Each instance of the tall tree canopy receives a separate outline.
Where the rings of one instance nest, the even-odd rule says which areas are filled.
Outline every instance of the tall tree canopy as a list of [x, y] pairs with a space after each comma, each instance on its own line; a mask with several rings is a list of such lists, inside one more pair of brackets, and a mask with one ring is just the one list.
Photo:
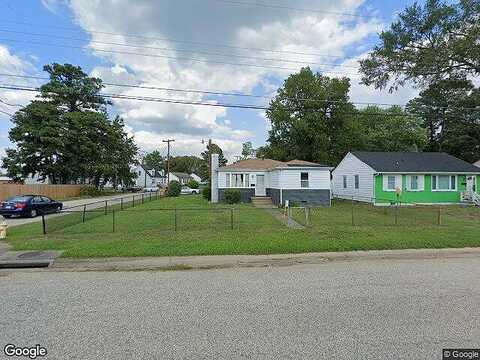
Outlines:
[[170, 170], [174, 172], [181, 172], [190, 174], [194, 173], [198, 175], [201, 171], [203, 160], [196, 156], [175, 156], [171, 160]]
[[244, 159], [242, 160], [251, 158], [255, 156], [255, 150], [253, 147], [252, 142], [249, 141], [242, 144], [242, 149], [241, 158]]
[[[158, 150], [154, 150], [154, 151], [148, 153], [144, 156], [143, 161], [144, 165], [149, 169], [154, 169], [158, 171], [163, 170], [164, 170], [164, 159], [160, 152]], [[170, 167], [171, 169], [171, 164]]]
[[309, 68], [303, 68], [300, 72], [289, 76], [277, 93], [276, 97], [272, 100], [266, 113], [268, 118], [271, 122], [272, 128], [269, 132], [268, 146], [260, 149], [260, 154], [279, 160], [289, 160], [295, 158], [334, 165], [342, 158], [346, 145], [345, 131], [353, 118], [355, 110], [354, 106], [349, 102], [348, 94], [351, 82], [346, 78], [337, 79], [313, 73]]
[[405, 9], [399, 16], [399, 20], [391, 24], [390, 29], [381, 32], [380, 37], [381, 44], [375, 47], [368, 57], [360, 62], [360, 70], [363, 74], [362, 82], [367, 85], [373, 85], [377, 88], [385, 88], [388, 84], [392, 90], [404, 85], [408, 80], [423, 87], [441, 80], [449, 78], [459, 78], [463, 79], [470, 75], [476, 76], [480, 74], [480, 47], [478, 43], [480, 36], [480, 2], [476, 0], [462, 0], [453, 4], [449, 2], [437, 0], [426, 0], [425, 4], [421, 5], [417, 3]]
[[444, 151], [470, 162], [480, 159], [480, 89], [474, 87], [471, 81], [448, 79], [431, 85], [416, 98], [409, 102], [407, 109], [421, 117], [424, 126], [427, 130], [428, 140], [426, 150], [431, 151]]
[[217, 144], [213, 143], [210, 144], [212, 145], [207, 145], [207, 146], [206, 150], [201, 153], [202, 163], [202, 164], [199, 171], [200, 172], [199, 176], [204, 180], [209, 179], [209, 163], [210, 155], [213, 154], [218, 154], [219, 156], [219, 166], [224, 166], [227, 164], [227, 160], [224, 156], [223, 151]]
[[118, 117], [113, 120], [109, 120], [106, 110], [107, 101], [99, 94], [102, 84], [100, 79], [90, 78], [77, 66], [54, 64], [45, 66], [44, 70], [50, 74], [50, 81], [40, 88], [40, 95], [28, 105], [16, 112], [12, 118], [14, 126], [9, 133], [9, 139], [16, 145], [16, 149], [7, 149], [3, 164], [9, 175], [18, 180], [23, 179], [34, 173], [42, 179], [48, 178], [54, 184], [58, 183], [87, 182], [102, 186], [110, 181], [115, 185], [119, 183], [128, 183], [131, 179], [130, 166], [138, 149], [132, 140], [125, 132], [123, 120]]

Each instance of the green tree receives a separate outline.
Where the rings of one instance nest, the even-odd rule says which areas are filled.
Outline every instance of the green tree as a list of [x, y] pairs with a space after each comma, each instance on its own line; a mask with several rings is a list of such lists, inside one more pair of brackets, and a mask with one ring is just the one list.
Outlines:
[[171, 171], [177, 172], [181, 172], [191, 174], [193, 173], [198, 174], [201, 169], [203, 160], [196, 156], [178, 156], [172, 158], [170, 166]]
[[367, 85], [373, 85], [377, 88], [385, 88], [388, 84], [392, 90], [404, 85], [408, 80], [423, 87], [443, 79], [452, 78], [463, 78], [480, 74], [480, 47], [477, 42], [480, 37], [480, 2], [476, 0], [463, 0], [453, 4], [449, 2], [434, 0], [427, 0], [423, 6], [417, 3], [406, 8], [399, 16], [399, 20], [391, 24], [389, 29], [380, 33], [380, 45], [376, 46], [367, 58], [360, 61], [360, 70], [363, 75], [362, 82]]
[[242, 144], [242, 159], [247, 159], [251, 158], [255, 156], [255, 151], [253, 148], [252, 142], [249, 141]]
[[201, 153], [202, 162], [201, 166], [199, 170], [199, 176], [204, 180], [209, 179], [209, 168], [210, 154], [219, 154], [219, 166], [225, 166], [227, 163], [227, 159], [223, 156], [223, 151], [216, 143], [211, 143], [211, 145], [207, 145], [207, 149]]
[[437, 82], [421, 92], [418, 97], [409, 102], [407, 108], [411, 112], [416, 114], [423, 120], [423, 125], [427, 132], [427, 142], [426, 151], [444, 151], [470, 162], [480, 159], [480, 110], [480, 90], [474, 86], [472, 82], [468, 80], [447, 79]]
[[146, 154], [143, 159], [144, 165], [149, 169], [154, 169], [158, 171], [163, 170], [165, 165], [164, 162], [165, 160], [161, 154], [158, 150], [155, 150], [151, 152]]
[[269, 132], [268, 142], [267, 146], [260, 149], [259, 153], [278, 160], [289, 160], [295, 158], [334, 165], [341, 159], [348, 145], [349, 139], [345, 137], [345, 131], [355, 116], [355, 108], [349, 101], [348, 94], [351, 82], [346, 78], [339, 79], [326, 77], [318, 73], [314, 74], [309, 68], [303, 68], [300, 72], [289, 76], [277, 93], [276, 97], [272, 100], [266, 113], [268, 118], [271, 122], [272, 128]]
[[369, 151], [420, 151], [425, 147], [426, 141], [426, 131], [422, 126], [422, 122], [421, 118], [411, 115], [404, 111], [399, 107], [395, 106], [388, 109], [382, 109], [376, 106], [371, 106], [359, 110], [354, 121], [350, 123], [351, 128], [345, 132], [351, 134], [351, 142], [348, 150]]
[[50, 81], [40, 88], [40, 95], [28, 105], [15, 113], [12, 119], [14, 126], [9, 133], [9, 139], [16, 145], [16, 149], [7, 149], [3, 164], [9, 174], [17, 179], [22, 179], [32, 174], [36, 174], [42, 179], [48, 178], [52, 183], [89, 182], [99, 187], [111, 181], [115, 184], [131, 180], [130, 167], [137, 149], [131, 138], [125, 133], [123, 120], [118, 117], [111, 122], [106, 111], [107, 102], [99, 93], [102, 87], [100, 79], [90, 78], [78, 67], [68, 64], [62, 65], [54, 64], [43, 67], [50, 75]]

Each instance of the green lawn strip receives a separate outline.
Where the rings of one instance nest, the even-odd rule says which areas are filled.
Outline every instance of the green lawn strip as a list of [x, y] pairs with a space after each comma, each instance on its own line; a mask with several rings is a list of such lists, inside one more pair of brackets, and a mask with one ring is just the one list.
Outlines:
[[[177, 198], [166, 198], [146, 203], [136, 208], [116, 213], [116, 233], [112, 232], [111, 214], [94, 218], [46, 235], [41, 235], [41, 224], [31, 224], [10, 229], [8, 241], [17, 250], [44, 250], [49, 249], [64, 250], [64, 257], [167, 256], [242, 254], [262, 254], [389, 249], [463, 247], [480, 247], [480, 209], [466, 208], [455, 208], [442, 209], [443, 225], [436, 225], [438, 210], [434, 208], [411, 208], [398, 210], [399, 225], [393, 225], [394, 208], [374, 208], [370, 205], [355, 204], [354, 212], [355, 226], [351, 226], [351, 205], [346, 202], [335, 202], [334, 207], [311, 209], [311, 226], [305, 230], [295, 230], [285, 227], [264, 210], [243, 204], [232, 206], [221, 204], [210, 204], [197, 195]], [[174, 231], [174, 208], [177, 208], [177, 231]], [[235, 208], [233, 231], [231, 227], [231, 208]]]

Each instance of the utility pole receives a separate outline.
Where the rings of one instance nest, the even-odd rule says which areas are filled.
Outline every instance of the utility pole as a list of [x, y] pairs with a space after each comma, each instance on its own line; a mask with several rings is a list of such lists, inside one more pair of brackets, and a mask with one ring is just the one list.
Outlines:
[[168, 140], [163, 140], [161, 141], [167, 143], [167, 187], [169, 186], [169, 182], [170, 166], [170, 142], [174, 142], [176, 140], [172, 139], [166, 139]]

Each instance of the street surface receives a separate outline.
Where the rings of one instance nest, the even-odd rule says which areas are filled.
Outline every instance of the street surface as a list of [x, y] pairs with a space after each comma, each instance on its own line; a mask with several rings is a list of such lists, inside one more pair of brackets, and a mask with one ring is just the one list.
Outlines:
[[441, 359], [441, 349], [451, 347], [480, 348], [480, 257], [419, 260], [369, 260], [280, 267], [223, 269], [216, 270], [151, 272], [0, 272], [1, 315], [0, 320], [0, 350], [8, 343], [22, 346], [39, 344], [48, 350], [48, 359], [407, 359]]

